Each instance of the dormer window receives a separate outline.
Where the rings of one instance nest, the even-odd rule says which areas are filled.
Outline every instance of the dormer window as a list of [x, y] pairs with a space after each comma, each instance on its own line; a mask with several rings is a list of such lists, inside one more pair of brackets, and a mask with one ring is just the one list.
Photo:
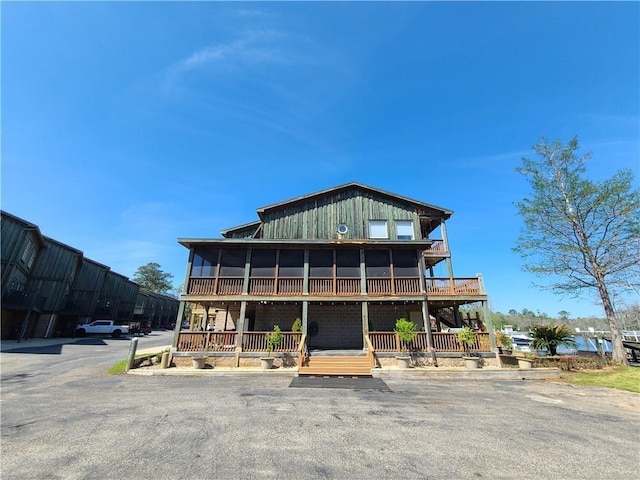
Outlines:
[[401, 221], [395, 221], [396, 229], [396, 238], [399, 240], [414, 240], [414, 230], [412, 221]]
[[387, 222], [383, 220], [369, 220], [369, 238], [376, 239], [388, 239], [389, 237], [388, 233]]

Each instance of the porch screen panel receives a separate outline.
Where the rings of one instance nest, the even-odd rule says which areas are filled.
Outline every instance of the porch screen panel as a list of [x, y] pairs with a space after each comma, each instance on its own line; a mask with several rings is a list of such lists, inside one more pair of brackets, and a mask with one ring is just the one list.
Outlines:
[[358, 250], [338, 250], [336, 254], [337, 272], [337, 276], [343, 278], [347, 277], [352, 278], [360, 278], [360, 255]]
[[191, 272], [191, 276], [198, 277], [215, 276], [218, 261], [219, 251], [218, 249], [199, 249], [194, 255]]
[[227, 250], [223, 250], [221, 259], [220, 272], [220, 277], [243, 277], [245, 272], [246, 249], [229, 249]]
[[251, 266], [250, 275], [253, 277], [275, 277], [276, 257], [276, 250], [272, 249], [253, 249], [251, 255]]
[[333, 277], [333, 250], [309, 250], [309, 276], [313, 278], [329, 278]]
[[385, 250], [369, 250], [365, 252], [366, 272], [367, 278], [388, 278], [391, 276], [389, 251]]
[[418, 277], [419, 275], [417, 253], [412, 250], [393, 250], [394, 276], [399, 277]]
[[279, 259], [279, 276], [286, 277], [304, 277], [304, 251], [296, 249], [292, 250], [284, 249], [280, 250]]

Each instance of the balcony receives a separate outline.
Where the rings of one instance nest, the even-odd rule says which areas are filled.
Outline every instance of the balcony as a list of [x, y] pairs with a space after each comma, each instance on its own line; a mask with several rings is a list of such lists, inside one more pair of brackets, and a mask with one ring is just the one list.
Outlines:
[[[250, 296], [286, 297], [307, 295], [322, 297], [338, 296], [343, 297], [367, 295], [375, 297], [394, 296], [413, 296], [426, 294], [430, 297], [461, 296], [473, 296], [484, 295], [479, 278], [473, 277], [452, 279], [431, 277], [425, 278], [426, 292], [421, 287], [420, 277], [402, 277], [366, 278], [365, 283], [365, 293], [362, 292], [362, 278], [346, 277], [309, 277], [308, 282], [308, 293], [305, 293], [304, 277], [250, 277], [247, 291]], [[186, 295], [203, 296], [234, 296], [243, 294], [244, 277], [221, 277], [217, 279], [210, 277], [191, 277]]]

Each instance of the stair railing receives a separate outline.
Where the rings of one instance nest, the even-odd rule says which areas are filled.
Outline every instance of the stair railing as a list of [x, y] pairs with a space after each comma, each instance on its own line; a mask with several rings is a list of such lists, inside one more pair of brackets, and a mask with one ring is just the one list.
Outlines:
[[371, 341], [368, 334], [365, 335], [365, 340], [367, 344], [367, 357], [369, 360], [370, 367], [373, 369], [376, 365], [375, 358], [375, 351]]
[[307, 360], [308, 356], [308, 351], [306, 343], [307, 336], [306, 334], [302, 334], [299, 344], [298, 349], [298, 368], [302, 367]]

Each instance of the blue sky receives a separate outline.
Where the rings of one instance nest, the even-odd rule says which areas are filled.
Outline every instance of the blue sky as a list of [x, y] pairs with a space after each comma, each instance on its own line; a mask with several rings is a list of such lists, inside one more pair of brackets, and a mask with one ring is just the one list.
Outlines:
[[354, 180], [455, 211], [447, 226], [456, 276], [484, 275], [493, 310], [528, 309], [553, 314], [566, 309], [572, 316], [603, 315], [594, 298], [564, 299], [530, 287], [534, 278], [520, 270], [521, 260], [511, 251], [522, 225], [513, 204], [527, 195], [527, 185], [514, 170], [541, 136], [565, 142], [577, 134], [584, 152], [594, 152], [588, 173], [596, 180], [625, 167], [639, 172], [640, 3], [634, 2], [473, 2], [256, 2], [98, 2], [1, 2], [2, 209], [39, 225], [46, 235], [82, 250], [86, 256], [130, 277], [140, 265], [156, 260], [182, 284], [188, 252], [175, 241], [180, 237], [219, 237], [221, 230], [256, 220], [256, 208]]

